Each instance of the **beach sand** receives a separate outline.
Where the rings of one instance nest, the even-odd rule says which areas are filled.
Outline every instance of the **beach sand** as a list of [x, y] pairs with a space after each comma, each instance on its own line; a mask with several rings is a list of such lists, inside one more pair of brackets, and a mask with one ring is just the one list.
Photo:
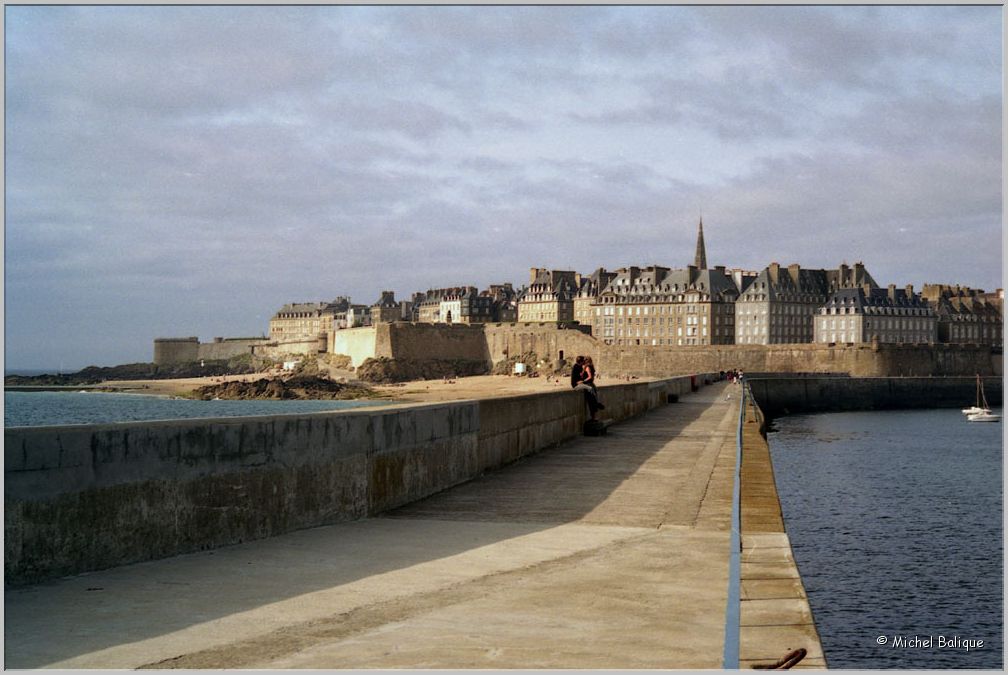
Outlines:
[[[451, 383], [445, 383], [442, 379], [414, 381], [393, 385], [372, 385], [376, 391], [398, 401], [409, 402], [429, 402], [459, 400], [526, 394], [569, 388], [569, 383], [566, 378], [552, 381], [545, 377], [528, 378], [503, 375], [488, 375], [458, 378]], [[239, 380], [253, 381], [270, 376], [266, 374], [248, 374], [212, 377], [154, 380], [111, 380], [103, 382], [100, 386], [113, 388], [126, 393], [136, 393], [171, 396], [184, 395], [204, 385]], [[618, 381], [602, 379], [600, 385]], [[646, 377], [638, 381], [646, 381]]]

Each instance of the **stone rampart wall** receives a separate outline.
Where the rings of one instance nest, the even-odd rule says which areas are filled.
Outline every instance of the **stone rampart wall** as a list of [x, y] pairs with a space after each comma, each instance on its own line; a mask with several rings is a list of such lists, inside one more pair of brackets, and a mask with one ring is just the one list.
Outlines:
[[310, 356], [317, 355], [320, 351], [324, 352], [326, 348], [325, 342], [317, 339], [309, 340], [271, 341], [256, 345], [253, 349], [253, 353], [257, 356], [273, 359], [281, 359], [286, 356], [293, 355]]
[[[943, 407], [966, 408], [974, 404], [976, 399], [976, 377], [877, 377], [863, 378], [806, 376], [799, 378], [776, 377], [770, 378], [750, 378], [750, 389], [763, 412], [771, 417], [789, 413], [852, 410], [877, 410], [907, 408], [936, 408]], [[983, 377], [986, 398], [991, 405], [1002, 405], [1003, 386], [1001, 377]]]
[[695, 372], [715, 372], [739, 368], [747, 372], [820, 373], [844, 373], [858, 377], [889, 376], [916, 376], [1001, 375], [1001, 356], [980, 345], [924, 345], [868, 344], [845, 346], [810, 344], [776, 345], [725, 345], [678, 347], [620, 347], [607, 345], [575, 329], [564, 329], [548, 323], [510, 323], [458, 326], [400, 323], [378, 325], [374, 355], [398, 359], [447, 359], [484, 360], [491, 365], [512, 356], [530, 352], [556, 361], [561, 353], [569, 361], [578, 354], [590, 354], [603, 375], [669, 376]]
[[[5, 429], [5, 581], [13, 586], [59, 576], [227, 545], [299, 529], [366, 517], [421, 498], [579, 434], [585, 415], [582, 393], [567, 389], [517, 397], [297, 415]], [[618, 421], [666, 403], [669, 395], [689, 392], [689, 376], [648, 383], [616, 384], [602, 387], [608, 415]]]
[[247, 339], [229, 339], [199, 344], [198, 359], [215, 360], [225, 360], [246, 354], [252, 354], [256, 347], [266, 344], [268, 340], [264, 338], [251, 338]]
[[857, 377], [892, 376], [916, 376], [995, 375], [1000, 368], [1000, 360], [986, 347], [966, 345], [896, 345], [890, 344], [847, 346], [802, 344], [798, 345], [726, 345], [720, 346], [608, 348], [601, 352], [600, 371], [624, 374], [643, 374], [659, 376], [688, 372], [729, 370], [739, 368], [746, 372], [825, 373], [845, 373]]
[[447, 360], [480, 361], [489, 362], [490, 358], [482, 325], [451, 324], [432, 324], [401, 322], [380, 324], [377, 326], [376, 347], [376, 356], [386, 356], [390, 358], [419, 360], [424, 359]]
[[508, 324], [485, 324], [484, 329], [485, 339], [490, 360], [495, 363], [517, 355], [532, 352], [541, 357], [556, 361], [563, 351], [563, 358], [571, 363], [576, 355], [591, 355], [594, 361], [599, 365], [599, 358], [606, 350], [606, 346], [590, 336], [578, 330], [570, 328], [558, 328], [555, 324], [543, 323], [512, 323]]
[[266, 338], [232, 338], [206, 343], [200, 343], [197, 337], [188, 337], [184, 338], [158, 338], [154, 340], [154, 363], [160, 365], [180, 363], [190, 363], [201, 359], [210, 360], [226, 360], [238, 356], [251, 353], [269, 342]]
[[376, 326], [335, 330], [329, 336], [329, 344], [328, 351], [332, 354], [343, 354], [350, 357], [352, 366], [357, 367], [365, 360], [376, 356], [377, 328]]
[[185, 338], [158, 338], [154, 340], [153, 363], [160, 365], [192, 362], [199, 359], [199, 342], [197, 337], [187, 337]]

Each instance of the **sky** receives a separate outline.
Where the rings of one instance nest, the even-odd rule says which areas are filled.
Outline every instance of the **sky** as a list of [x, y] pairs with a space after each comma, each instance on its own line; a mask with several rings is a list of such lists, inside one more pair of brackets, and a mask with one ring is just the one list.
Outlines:
[[998, 6], [671, 7], [7, 6], [5, 10], [5, 149], [4, 368], [73, 368], [152, 361], [155, 337], [266, 335], [270, 318], [284, 303], [327, 301], [343, 294], [368, 305], [389, 289], [401, 300], [431, 288], [528, 282], [530, 266], [590, 271], [656, 264], [679, 269], [692, 262], [701, 215], [709, 264], [760, 271], [772, 262], [824, 269], [861, 261], [880, 284], [956, 283], [991, 290], [1002, 287], [1002, 9]]

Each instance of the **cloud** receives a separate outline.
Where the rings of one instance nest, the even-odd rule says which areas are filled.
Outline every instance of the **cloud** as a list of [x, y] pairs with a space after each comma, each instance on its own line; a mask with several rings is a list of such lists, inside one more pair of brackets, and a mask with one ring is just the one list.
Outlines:
[[[402, 296], [439, 286], [523, 281], [533, 264], [584, 271], [633, 264], [685, 265], [691, 258], [701, 209], [711, 263], [760, 268], [772, 259], [821, 266], [862, 257], [880, 281], [909, 282], [930, 276], [993, 288], [1000, 281], [1001, 161], [1000, 11], [993, 7], [143, 7], [7, 7], [6, 20], [6, 222], [7, 354], [11, 365], [49, 365], [56, 357], [79, 365], [149, 359], [150, 339], [166, 334], [257, 335], [280, 304], [344, 295], [369, 303], [387, 288]], [[58, 309], [63, 330], [52, 332], [41, 308]]]

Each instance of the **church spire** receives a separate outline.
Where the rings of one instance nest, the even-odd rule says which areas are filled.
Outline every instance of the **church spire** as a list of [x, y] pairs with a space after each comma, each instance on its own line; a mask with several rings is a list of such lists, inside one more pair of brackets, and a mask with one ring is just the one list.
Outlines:
[[705, 246], [703, 234], [702, 215], [700, 218], [695, 257], [694, 264], [697, 269], [707, 269], [707, 264]]

